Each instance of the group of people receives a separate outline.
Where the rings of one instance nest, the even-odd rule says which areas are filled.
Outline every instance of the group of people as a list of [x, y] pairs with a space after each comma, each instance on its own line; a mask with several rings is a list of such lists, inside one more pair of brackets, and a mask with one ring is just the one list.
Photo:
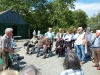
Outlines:
[[[64, 41], [64, 45], [67, 45], [67, 49], [65, 49], [65, 51], [68, 50], [66, 51], [72, 50], [72, 43], [74, 42], [75, 51], [82, 64], [85, 64], [86, 60], [86, 56], [87, 58], [90, 57], [94, 60], [91, 60], [96, 64], [92, 66], [95, 67], [97, 67], [97, 70], [100, 70], [99, 61], [100, 63], [100, 30], [96, 30], [96, 33], [92, 33], [90, 27], [87, 28], [85, 32], [82, 27], [80, 27], [77, 29], [77, 33], [73, 35], [73, 33], [68, 34], [70, 33], [68, 32], [67, 30], [66, 35], [64, 33], [62, 38], [65, 42]], [[60, 36], [61, 34], [61, 32], [59, 31]], [[87, 55], [86, 53], [87, 51]], [[65, 35], [65, 38], [64, 36]]]
[[[45, 56], [43, 57], [46, 58], [48, 52], [51, 52], [53, 41], [54, 33], [53, 35], [52, 30], [50, 27], [48, 32], [47, 32], [45, 37], [41, 35], [38, 40], [36, 33], [33, 33], [33, 36], [31, 40], [30, 39], [27, 45], [26, 54], [31, 54], [35, 53], [36, 48], [37, 50], [37, 56], [38, 58], [41, 54], [40, 55], [41, 49], [43, 49], [43, 53], [41, 53]], [[30, 52], [29, 50], [30, 46], [31, 47], [32, 47]]]
[[[11, 46], [11, 40], [13, 29], [11, 28], [6, 28], [5, 30], [5, 34], [3, 36], [0, 41], [0, 58], [2, 59], [3, 63], [3, 72], [1, 72], [1, 75], [40, 75], [40, 72], [39, 71], [35, 66], [31, 65], [25, 67], [19, 72], [15, 70], [7, 70], [8, 68], [12, 66], [12, 62], [9, 56], [9, 53], [13, 53], [14, 51]], [[71, 52], [69, 51], [66, 55], [64, 63], [64, 68], [67, 69], [67, 68], [68, 67], [69, 70], [70, 68], [70, 71], [77, 70], [76, 73], [77, 75], [77, 71], [79, 75], [81, 72], [82, 72], [82, 74], [80, 75], [83, 75], [83, 72], [81, 69], [79, 62], [79, 60], [77, 56], [78, 55], [74, 55], [75, 53], [76, 52]], [[78, 60], [78, 64], [74, 66], [66, 66], [66, 64], [69, 65], [69, 64], [70, 60], [68, 59], [72, 58], [74, 59], [72, 60], [76, 62]], [[44, 48], [47, 48], [48, 47], [49, 49], [50, 45], [48, 44], [49, 45], [45, 44]], [[64, 74], [67, 70], [65, 70], [65, 71], [61, 73], [61, 75], [65, 75]], [[79, 66], [79, 67], [74, 68], [76, 67], [75, 66]], [[43, 37], [40, 38], [43, 39]], [[49, 40], [52, 41], [52, 40], [53, 39]], [[78, 72], [79, 70], [80, 72], [80, 73]], [[76, 57], [74, 58], [72, 57]]]
[[[81, 68], [80, 63], [81, 61], [81, 64], [85, 64], [86, 60], [85, 50], [87, 50], [87, 57], [92, 57], [94, 63], [93, 67], [97, 67], [97, 70], [100, 70], [99, 61], [100, 63], [100, 30], [96, 30], [96, 33], [92, 33], [90, 29], [91, 28], [87, 28], [85, 32], [82, 27], [78, 27], [77, 32], [75, 33], [69, 33], [71, 32], [67, 30], [64, 34], [60, 28], [56, 35], [56, 39], [57, 39], [55, 47], [56, 53], [57, 54], [59, 54], [59, 56], [63, 54], [64, 53], [66, 54], [64, 62], [64, 65], [63, 65], [66, 70], [61, 73], [61, 75], [66, 75], [66, 72], [69, 75], [71, 74], [69, 73], [75, 73], [77, 75], [84, 75], [84, 74]], [[26, 54], [30, 54], [29, 53], [33, 54], [37, 48], [37, 57], [41, 56], [40, 55], [41, 49], [43, 49], [43, 53], [41, 53], [45, 56], [43, 57], [46, 58], [48, 52], [52, 53], [50, 52], [53, 50], [51, 50], [52, 48], [54, 36], [54, 32], [52, 32], [52, 28], [49, 28], [49, 30], [45, 35], [47, 36], [43, 37], [45, 36], [40, 36], [39, 40], [37, 39], [36, 34], [37, 33], [33, 33], [33, 35], [32, 39], [28, 42], [27, 47]], [[9, 56], [9, 53], [13, 53], [14, 51], [11, 45], [11, 41], [13, 29], [11, 28], [6, 28], [5, 30], [5, 34], [3, 36], [0, 41], [0, 56], [3, 62], [3, 70], [7, 69], [12, 66], [12, 62]], [[72, 48], [74, 47], [75, 48], [75, 52], [73, 52]], [[32, 47], [31, 52], [30, 52], [29, 48]]]
[[[100, 70], [99, 63], [100, 59], [99, 54], [100, 56], [99, 52], [100, 44], [99, 45], [100, 30], [96, 30], [96, 33], [91, 32], [91, 30], [89, 26], [85, 31], [82, 27], [78, 27], [77, 31], [72, 33], [71, 34], [69, 30], [68, 30], [64, 33], [63, 34], [62, 29], [59, 29], [59, 30], [55, 36], [53, 32], [52, 33], [52, 28], [49, 28], [49, 30], [46, 34], [45, 38], [42, 36], [40, 36], [40, 40], [34, 40], [36, 41], [33, 43], [36, 43], [32, 48], [31, 50], [31, 54], [32, 52], [33, 54], [37, 47], [37, 56], [38, 58], [41, 48], [43, 49], [44, 58], [45, 58], [48, 52], [49, 49], [51, 52], [54, 37], [56, 37], [56, 41], [57, 39], [55, 47], [56, 52], [54, 53], [58, 54], [58, 56], [62, 55], [63, 53], [67, 54], [66, 53], [74, 48], [75, 48], [75, 51], [77, 55], [81, 62], [81, 64], [85, 64], [86, 60], [86, 58], [90, 58], [94, 59], [91, 61], [95, 62], [95, 65], [92, 66], [97, 67], [97, 70]], [[28, 45], [26, 54], [28, 54], [29, 50], [29, 46]], [[35, 36], [37, 35], [33, 35], [33, 37]], [[37, 44], [36, 42], [37, 41]]]
[[[100, 30], [96, 30], [96, 33], [91, 32], [91, 30], [89, 26], [86, 30], [85, 32], [82, 27], [78, 27], [77, 32], [73, 34], [74, 33], [70, 33], [70, 31], [66, 31], [66, 34], [60, 32], [62, 31], [59, 30], [58, 34], [61, 34], [59, 35], [61, 36], [56, 38], [60, 38], [64, 40], [64, 42], [63, 46], [67, 45], [66, 49], [65, 47], [65, 52], [71, 50], [72, 50], [73, 44], [75, 49], [75, 51], [76, 53], [81, 62], [81, 64], [85, 64], [86, 60], [86, 58], [90, 58], [89, 57], [93, 59], [92, 61], [96, 64], [92, 66], [95, 67], [97, 67], [97, 70], [100, 70], [99, 61], [100, 63]], [[61, 38], [62, 33], [63, 35]], [[73, 43], [74, 41], [74, 44]]]

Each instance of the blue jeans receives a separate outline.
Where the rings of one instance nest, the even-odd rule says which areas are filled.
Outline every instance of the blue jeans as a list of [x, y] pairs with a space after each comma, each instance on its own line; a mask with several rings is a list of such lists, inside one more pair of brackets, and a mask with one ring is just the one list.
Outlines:
[[32, 47], [31, 52], [34, 52], [36, 47]]
[[79, 58], [80, 60], [82, 56], [82, 62], [85, 62], [85, 46], [81, 45], [77, 45], [76, 48], [77, 46], [77, 54]]
[[39, 54], [40, 50], [40, 49], [44, 48], [42, 46], [38, 46], [37, 49], [37, 54]]

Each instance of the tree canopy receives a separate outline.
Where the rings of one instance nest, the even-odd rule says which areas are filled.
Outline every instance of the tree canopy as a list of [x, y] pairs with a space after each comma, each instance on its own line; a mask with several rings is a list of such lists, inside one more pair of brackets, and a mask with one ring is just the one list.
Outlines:
[[61, 28], [65, 30], [72, 26], [73, 28], [73, 26], [76, 27], [81, 26], [85, 28], [87, 24], [87, 16], [85, 12], [81, 10], [72, 11], [72, 9], [76, 8], [75, 7], [74, 2], [77, 0], [54, 0], [50, 1], [46, 0], [0, 0], [0, 6], [1, 10], [0, 11], [9, 10], [7, 9], [12, 9], [20, 15], [29, 23], [30, 27], [30, 29], [34, 30], [35, 29], [36, 31], [39, 30], [43, 33], [47, 31], [49, 27], [51, 27], [55, 30], [53, 31], [57, 31], [59, 27], [60, 28]]
[[75, 26], [80, 27], [87, 28], [87, 17], [88, 17], [86, 13], [85, 11], [84, 13], [84, 11], [80, 9], [78, 10], [73, 11], [74, 24]]
[[99, 11], [97, 15], [94, 15], [88, 19], [88, 25], [95, 33], [95, 29], [96, 30], [100, 28], [100, 13]]

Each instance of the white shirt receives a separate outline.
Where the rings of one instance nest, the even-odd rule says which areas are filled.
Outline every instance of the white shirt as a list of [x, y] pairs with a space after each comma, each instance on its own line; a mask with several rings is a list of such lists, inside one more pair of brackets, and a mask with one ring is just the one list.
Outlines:
[[68, 41], [72, 41], [71, 40], [72, 35], [68, 34], [70, 35], [66, 35], [64, 38], [64, 40]]
[[80, 35], [78, 34], [79, 33], [75, 34], [74, 38], [76, 41], [76, 38]]
[[63, 71], [60, 75], [84, 75], [84, 73], [82, 69], [76, 70], [71, 69]]
[[74, 42], [78, 45], [82, 45], [84, 40], [85, 35], [84, 31], [83, 33], [78, 35], [77, 40]]
[[[62, 37], [62, 33], [57, 33], [56, 38], [60, 38]], [[58, 37], [58, 36], [59, 36], [60, 37]]]

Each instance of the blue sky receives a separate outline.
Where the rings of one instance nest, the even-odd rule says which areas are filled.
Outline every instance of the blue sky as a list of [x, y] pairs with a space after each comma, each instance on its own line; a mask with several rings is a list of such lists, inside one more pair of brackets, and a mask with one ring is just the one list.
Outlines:
[[[95, 13], [95, 15], [99, 13], [97, 12], [100, 12], [100, 0], [76, 0], [75, 5], [75, 10], [80, 9], [81, 9], [86, 12], [89, 17], [92, 17]], [[52, 0], [47, 0], [50, 1], [54, 1]]]
[[78, 2], [89, 3], [95, 3], [100, 2], [100, 0], [75, 0]]
[[78, 10], [76, 9], [81, 9], [86, 12], [89, 17], [93, 16], [93, 15], [98, 13], [99, 11], [100, 13], [100, 0], [76, 0], [75, 5], [75, 9]]

